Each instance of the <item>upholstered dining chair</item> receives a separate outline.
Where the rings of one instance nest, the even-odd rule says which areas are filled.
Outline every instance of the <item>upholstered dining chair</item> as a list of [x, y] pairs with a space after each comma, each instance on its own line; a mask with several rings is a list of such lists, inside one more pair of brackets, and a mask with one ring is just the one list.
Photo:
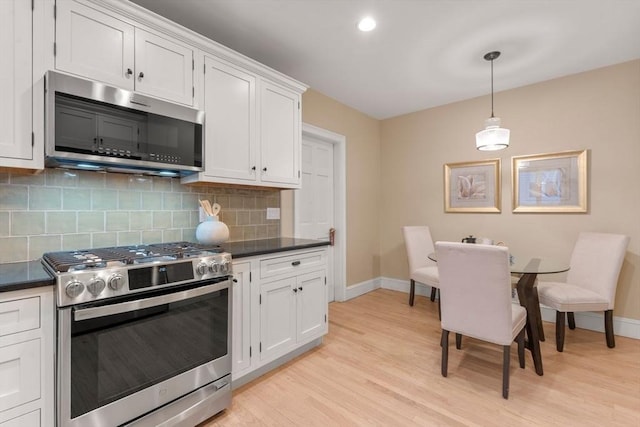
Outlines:
[[403, 232], [410, 272], [410, 288], [409, 305], [414, 306], [416, 282], [431, 286], [431, 292], [430, 299], [434, 302], [436, 295], [436, 291], [439, 287], [438, 270], [436, 263], [428, 258], [429, 254], [435, 252], [430, 230], [428, 226], [403, 226]]
[[524, 339], [526, 319], [526, 309], [511, 302], [511, 281], [508, 248], [503, 246], [478, 245], [449, 242], [436, 242], [435, 246], [437, 256], [440, 282], [442, 341], [442, 375], [447, 378], [448, 370], [448, 336], [450, 331], [456, 333], [456, 348], [461, 349], [461, 335], [501, 345], [503, 350], [502, 396], [508, 400], [510, 371], [510, 355], [511, 343], [516, 339], [520, 367], [524, 369]]
[[591, 311], [604, 311], [604, 316], [606, 343], [609, 348], [615, 348], [615, 340], [613, 328], [613, 312], [618, 278], [629, 241], [629, 237], [624, 235], [616, 234], [589, 232], [580, 232], [570, 259], [570, 269], [567, 274], [566, 282], [551, 282], [539, 281], [537, 285], [538, 294], [540, 303], [556, 310], [556, 343], [557, 351], [562, 352], [564, 346], [565, 324], [565, 312], [568, 316], [569, 329], [575, 329], [575, 321], [574, 312]]

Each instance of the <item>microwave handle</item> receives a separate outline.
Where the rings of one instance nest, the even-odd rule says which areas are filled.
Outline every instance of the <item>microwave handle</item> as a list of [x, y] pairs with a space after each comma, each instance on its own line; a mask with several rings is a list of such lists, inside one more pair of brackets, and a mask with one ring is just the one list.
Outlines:
[[221, 282], [196, 288], [153, 297], [104, 306], [76, 309], [73, 310], [75, 321], [79, 321], [119, 314], [166, 304], [184, 300], [215, 292], [229, 287], [229, 280], [227, 279]]

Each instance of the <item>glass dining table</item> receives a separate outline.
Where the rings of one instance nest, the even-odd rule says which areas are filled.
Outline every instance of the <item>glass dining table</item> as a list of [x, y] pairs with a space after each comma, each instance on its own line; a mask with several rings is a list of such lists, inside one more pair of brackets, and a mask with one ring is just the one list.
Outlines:
[[[536, 279], [539, 274], [551, 274], [565, 272], [570, 268], [568, 264], [554, 259], [542, 257], [515, 257], [511, 256], [510, 271], [512, 275], [520, 275], [516, 288], [519, 302], [527, 311], [526, 333], [527, 337], [525, 345], [531, 352], [536, 373], [541, 376], [543, 375], [543, 368], [540, 345], [540, 342], [545, 340], [537, 289], [535, 285]], [[437, 262], [437, 258], [435, 252], [428, 255], [429, 259]]]

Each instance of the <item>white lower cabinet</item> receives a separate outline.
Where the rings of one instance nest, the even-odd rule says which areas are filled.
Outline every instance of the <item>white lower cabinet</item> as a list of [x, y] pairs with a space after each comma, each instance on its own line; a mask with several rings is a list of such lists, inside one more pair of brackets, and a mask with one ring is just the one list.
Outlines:
[[327, 248], [315, 248], [306, 250], [286, 251], [275, 254], [245, 258], [234, 262], [233, 325], [233, 381], [252, 373], [260, 372], [266, 366], [275, 367], [272, 363], [323, 336], [328, 332], [328, 306], [326, 279], [327, 271]]
[[53, 289], [48, 287], [0, 293], [0, 427], [27, 426], [52, 426], [54, 417], [53, 374], [54, 370], [53, 357], [53, 310]]

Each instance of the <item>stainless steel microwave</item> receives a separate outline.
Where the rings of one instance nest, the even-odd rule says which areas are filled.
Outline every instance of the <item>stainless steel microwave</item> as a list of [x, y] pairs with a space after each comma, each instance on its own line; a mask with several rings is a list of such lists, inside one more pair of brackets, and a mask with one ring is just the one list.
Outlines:
[[45, 166], [174, 176], [202, 171], [204, 112], [190, 107], [141, 95], [137, 93], [69, 75], [48, 71], [45, 77]]

